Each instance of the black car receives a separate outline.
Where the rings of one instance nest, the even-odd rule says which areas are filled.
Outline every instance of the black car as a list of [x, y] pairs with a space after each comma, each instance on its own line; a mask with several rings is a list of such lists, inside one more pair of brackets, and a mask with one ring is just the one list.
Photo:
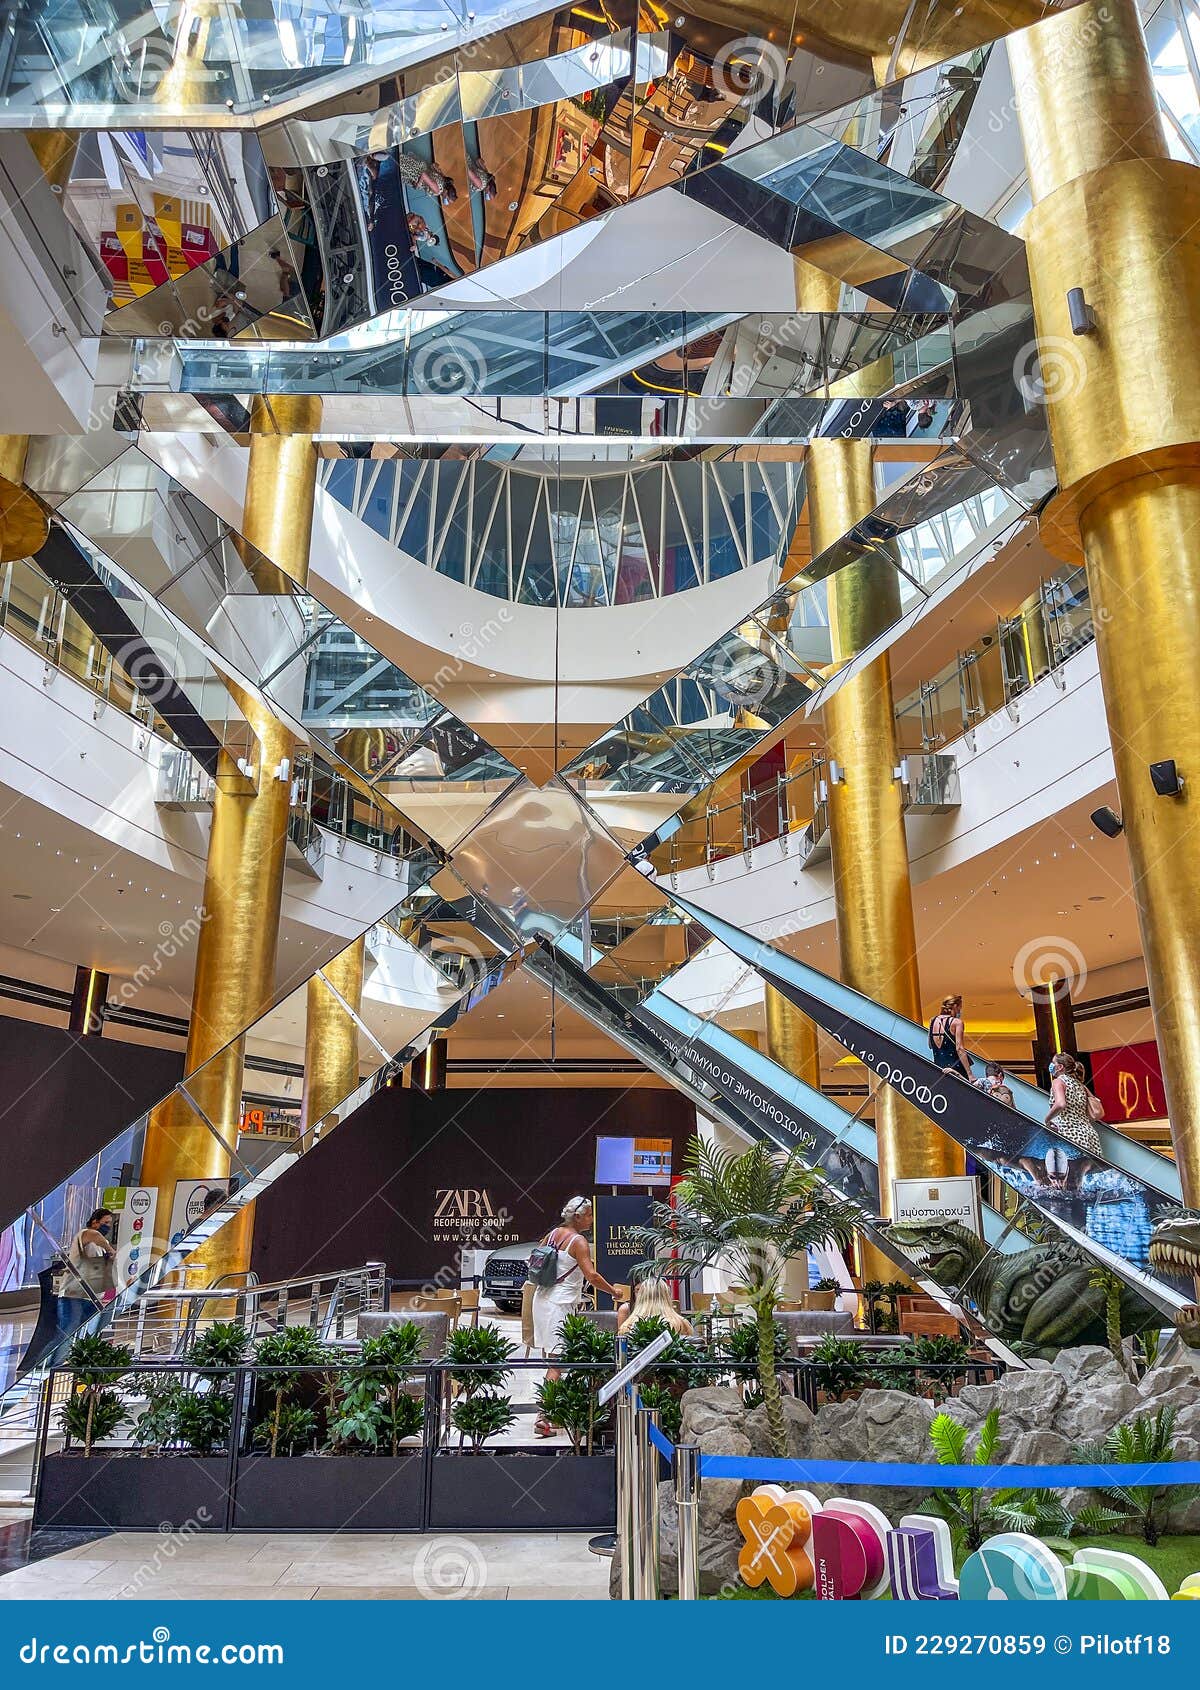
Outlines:
[[483, 1297], [490, 1299], [501, 1312], [520, 1313], [523, 1288], [526, 1279], [529, 1255], [538, 1240], [500, 1247], [485, 1259], [481, 1289]]

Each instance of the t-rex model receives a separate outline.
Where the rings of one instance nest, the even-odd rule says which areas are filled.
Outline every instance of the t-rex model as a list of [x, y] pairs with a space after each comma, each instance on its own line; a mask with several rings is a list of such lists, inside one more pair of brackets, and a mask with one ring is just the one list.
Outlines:
[[[992, 1252], [987, 1244], [959, 1223], [892, 1224], [888, 1234], [931, 1278], [974, 1303], [987, 1329], [1020, 1354], [1051, 1359], [1064, 1347], [1106, 1343], [1105, 1288], [1090, 1283], [1094, 1265], [1082, 1250], [1068, 1242], [1037, 1244], [1010, 1256]], [[1149, 1306], [1131, 1291], [1121, 1291], [1121, 1329], [1127, 1336], [1159, 1320]]]
[[[1150, 1263], [1156, 1270], [1184, 1278], [1200, 1279], [1200, 1210], [1182, 1208], [1160, 1218], [1153, 1231], [1149, 1247]], [[1180, 1310], [1176, 1317], [1176, 1329], [1181, 1340], [1190, 1348], [1200, 1348], [1200, 1309], [1193, 1303]]]

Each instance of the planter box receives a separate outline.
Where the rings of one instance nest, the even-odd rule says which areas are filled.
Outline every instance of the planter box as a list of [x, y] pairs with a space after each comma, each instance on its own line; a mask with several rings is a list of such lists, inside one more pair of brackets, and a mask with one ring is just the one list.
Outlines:
[[577, 1456], [568, 1451], [489, 1451], [439, 1451], [432, 1461], [428, 1530], [612, 1530], [615, 1523], [615, 1457], [612, 1453]]
[[228, 1456], [150, 1455], [101, 1451], [87, 1457], [72, 1453], [47, 1453], [42, 1467], [34, 1516], [35, 1527], [129, 1530], [157, 1530], [162, 1526], [224, 1531], [229, 1465]]
[[247, 1455], [239, 1458], [234, 1523], [234, 1529], [390, 1532], [422, 1529], [424, 1464], [422, 1451], [416, 1449], [396, 1456], [296, 1456]]

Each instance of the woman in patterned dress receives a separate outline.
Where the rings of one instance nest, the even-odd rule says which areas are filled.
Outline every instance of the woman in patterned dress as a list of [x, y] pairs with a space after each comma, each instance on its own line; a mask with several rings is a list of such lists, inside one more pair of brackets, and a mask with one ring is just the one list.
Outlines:
[[1082, 1077], [1082, 1065], [1071, 1054], [1058, 1052], [1050, 1063], [1051, 1087], [1051, 1106], [1046, 1118], [1046, 1126], [1089, 1156], [1102, 1160], [1103, 1154], [1100, 1139], [1090, 1111], [1092, 1095]]

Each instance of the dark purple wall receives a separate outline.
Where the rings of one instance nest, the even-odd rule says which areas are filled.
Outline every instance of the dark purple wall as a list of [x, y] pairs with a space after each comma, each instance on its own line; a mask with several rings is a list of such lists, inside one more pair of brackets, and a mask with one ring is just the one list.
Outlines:
[[0, 1226], [7, 1225], [30, 1204], [41, 1198], [175, 1086], [183, 1071], [183, 1053], [70, 1033], [65, 1030], [0, 1015]]
[[673, 1091], [653, 1090], [562, 1089], [421, 1092], [395, 1088], [376, 1095], [257, 1200], [252, 1265], [264, 1282], [383, 1260], [394, 1278], [426, 1279], [454, 1263], [461, 1248], [530, 1240], [553, 1226], [567, 1197], [592, 1193], [596, 1135], [671, 1138], [675, 1171], [695, 1130], [695, 1108]]

